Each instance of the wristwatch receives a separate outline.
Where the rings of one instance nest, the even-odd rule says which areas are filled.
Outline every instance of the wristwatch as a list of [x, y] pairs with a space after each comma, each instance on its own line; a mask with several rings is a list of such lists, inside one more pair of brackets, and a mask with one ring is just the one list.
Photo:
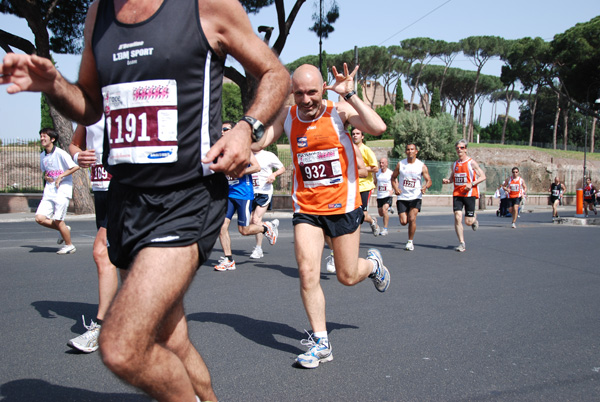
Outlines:
[[254, 142], [258, 142], [263, 137], [265, 129], [263, 123], [257, 119], [254, 118], [249, 116], [244, 116], [238, 121], [243, 121], [247, 123], [251, 126], [252, 130], [252, 141]]

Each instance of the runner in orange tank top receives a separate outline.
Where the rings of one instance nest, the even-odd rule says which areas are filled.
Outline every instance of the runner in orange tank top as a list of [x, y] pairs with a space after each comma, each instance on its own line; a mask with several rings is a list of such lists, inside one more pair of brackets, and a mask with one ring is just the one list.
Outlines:
[[476, 199], [480, 198], [477, 185], [486, 180], [485, 174], [478, 164], [472, 158], [468, 157], [467, 152], [468, 143], [464, 138], [456, 142], [455, 147], [459, 159], [454, 164], [451, 176], [447, 179], [442, 179], [444, 184], [454, 183], [453, 200], [453, 206], [455, 221], [455, 230], [460, 244], [454, 249], [459, 252], [465, 252], [466, 250], [462, 220], [464, 206], [465, 212], [465, 225], [470, 226], [475, 232], [478, 228], [479, 224], [476, 218], [475, 209]]
[[509, 211], [512, 216], [512, 222], [511, 227], [516, 229], [516, 221], [518, 217], [519, 213], [519, 208], [521, 204], [522, 198], [525, 197], [527, 191], [527, 187], [523, 179], [519, 175], [519, 167], [513, 167], [512, 172], [512, 176], [508, 178], [504, 185], [504, 189], [509, 195], [508, 202], [509, 200]]
[[[275, 141], [285, 132], [289, 139], [294, 167], [292, 196], [294, 204], [293, 222], [296, 260], [299, 268], [301, 296], [313, 332], [302, 344], [308, 346], [307, 352], [299, 355], [296, 360], [297, 364], [306, 368], [316, 368], [319, 364], [333, 360], [332, 349], [327, 334], [324, 294], [320, 284], [321, 257], [325, 239], [330, 238], [334, 253], [337, 278], [343, 285], [352, 286], [368, 278], [372, 279], [378, 291], [384, 292], [390, 284], [390, 276], [378, 249], [369, 249], [366, 258], [359, 258], [360, 228], [363, 218], [358, 186], [358, 167], [355, 148], [349, 135], [345, 130], [347, 123], [373, 135], [379, 135], [387, 129], [381, 118], [357, 96], [354, 90], [354, 79], [358, 66], [350, 73], [345, 63], [342, 74], [332, 67], [335, 84], [329, 86], [325, 84], [318, 69], [311, 65], [299, 66], [292, 75], [292, 86], [295, 105], [284, 109], [273, 124], [266, 130], [264, 143], [255, 144], [263, 147]], [[343, 100], [336, 103], [322, 99], [324, 90], [335, 91]]]

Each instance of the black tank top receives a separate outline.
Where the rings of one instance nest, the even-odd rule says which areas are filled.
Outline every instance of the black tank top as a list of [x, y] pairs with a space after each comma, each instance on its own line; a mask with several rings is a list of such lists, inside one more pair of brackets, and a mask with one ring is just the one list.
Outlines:
[[92, 41], [92, 45], [104, 101], [104, 109], [107, 125], [104, 143], [104, 163], [114, 180], [132, 186], [153, 188], [187, 183], [212, 173], [200, 160], [221, 135], [221, 96], [224, 61], [213, 52], [201, 28], [197, 0], [165, 0], [155, 14], [145, 21], [134, 24], [123, 24], [116, 20], [113, 0], [100, 0]]

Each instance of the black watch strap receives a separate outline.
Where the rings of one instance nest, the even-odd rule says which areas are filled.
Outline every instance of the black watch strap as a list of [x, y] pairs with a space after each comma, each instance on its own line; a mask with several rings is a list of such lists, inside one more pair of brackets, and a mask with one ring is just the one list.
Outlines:
[[353, 90], [351, 91], [344, 96], [344, 100], [348, 101], [352, 96], [356, 94], [356, 91]]

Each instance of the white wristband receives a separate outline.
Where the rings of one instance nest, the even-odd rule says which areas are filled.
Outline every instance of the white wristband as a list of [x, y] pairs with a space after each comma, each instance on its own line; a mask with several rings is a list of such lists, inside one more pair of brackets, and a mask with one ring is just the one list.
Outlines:
[[78, 152], [74, 154], [73, 159], [76, 164], [78, 164], [78, 160], [79, 152]]

